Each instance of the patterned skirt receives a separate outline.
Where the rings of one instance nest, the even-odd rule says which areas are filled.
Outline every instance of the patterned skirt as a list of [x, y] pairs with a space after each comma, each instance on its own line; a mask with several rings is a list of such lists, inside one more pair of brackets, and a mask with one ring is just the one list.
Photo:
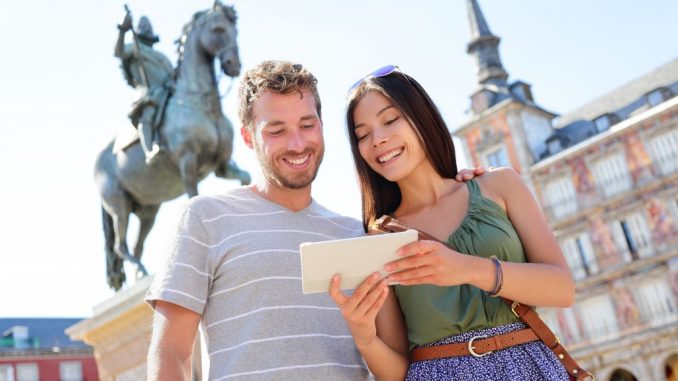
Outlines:
[[[569, 377], [564, 367], [552, 351], [541, 340], [507, 348], [482, 357], [464, 356], [415, 362], [411, 363], [406, 376], [406, 381], [419, 381], [466, 380], [470, 381], [489, 380], [531, 381], [548, 380], [559, 380], [568, 381]], [[481, 335], [492, 336], [526, 328], [524, 324], [519, 322], [502, 326], [454, 335], [430, 344], [423, 345], [423, 347], [462, 342], [466, 342], [474, 336]]]

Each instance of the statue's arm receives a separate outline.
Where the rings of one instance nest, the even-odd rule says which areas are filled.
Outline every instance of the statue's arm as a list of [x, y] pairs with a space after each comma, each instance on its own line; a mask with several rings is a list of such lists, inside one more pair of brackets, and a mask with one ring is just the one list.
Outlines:
[[119, 32], [115, 47], [114, 52], [115, 57], [122, 58], [127, 58], [128, 54], [125, 50], [124, 45], [125, 36], [126, 32], [132, 28], [132, 21], [131, 14], [127, 13], [122, 23], [118, 25]]
[[191, 374], [192, 354], [201, 316], [195, 312], [172, 303], [157, 300], [154, 307], [155, 309], [151, 341], [148, 353], [147, 371], [148, 381], [169, 380], [191, 380]]

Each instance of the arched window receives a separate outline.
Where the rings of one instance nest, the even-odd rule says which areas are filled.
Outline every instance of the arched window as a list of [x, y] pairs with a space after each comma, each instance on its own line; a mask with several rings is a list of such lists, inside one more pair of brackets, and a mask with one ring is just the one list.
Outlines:
[[616, 369], [612, 374], [610, 378], [610, 381], [638, 381], [638, 379], [630, 372], [624, 369]]

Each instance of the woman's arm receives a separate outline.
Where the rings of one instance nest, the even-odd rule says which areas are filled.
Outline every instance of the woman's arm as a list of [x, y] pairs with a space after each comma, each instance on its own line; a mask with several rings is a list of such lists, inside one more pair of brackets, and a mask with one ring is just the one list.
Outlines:
[[408, 366], [408, 346], [405, 323], [396, 298], [387, 285], [387, 278], [380, 279], [379, 273], [374, 273], [360, 284], [351, 296], [346, 296], [339, 290], [340, 282], [339, 276], [335, 275], [330, 286], [330, 295], [338, 306], [352, 333], [356, 346], [365, 360], [370, 370], [375, 376], [377, 380], [400, 380], [404, 379]]
[[[498, 295], [529, 305], [568, 307], [574, 302], [574, 284], [568, 267], [560, 248], [548, 226], [546, 220], [529, 190], [514, 170], [506, 168], [497, 168], [478, 178], [485, 196], [504, 206], [508, 216], [521, 240], [528, 263], [501, 262], [503, 277], [503, 287]], [[438, 242], [430, 241], [420, 241], [402, 247], [399, 251], [400, 255], [409, 257], [387, 264], [386, 271], [400, 271], [389, 277], [405, 285], [425, 284], [448, 285], [470, 284], [487, 291], [493, 289], [496, 273], [496, 269], [492, 260], [459, 253]]]

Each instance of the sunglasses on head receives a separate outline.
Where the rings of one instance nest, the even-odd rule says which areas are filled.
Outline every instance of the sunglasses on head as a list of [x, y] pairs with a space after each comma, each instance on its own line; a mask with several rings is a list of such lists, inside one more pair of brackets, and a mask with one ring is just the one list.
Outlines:
[[365, 80], [369, 78], [376, 77], [382, 77], [390, 74], [396, 71], [401, 71], [397, 65], [388, 65], [377, 69], [370, 73], [364, 76], [357, 81], [348, 89], [347, 94], [349, 94], [356, 88]]

